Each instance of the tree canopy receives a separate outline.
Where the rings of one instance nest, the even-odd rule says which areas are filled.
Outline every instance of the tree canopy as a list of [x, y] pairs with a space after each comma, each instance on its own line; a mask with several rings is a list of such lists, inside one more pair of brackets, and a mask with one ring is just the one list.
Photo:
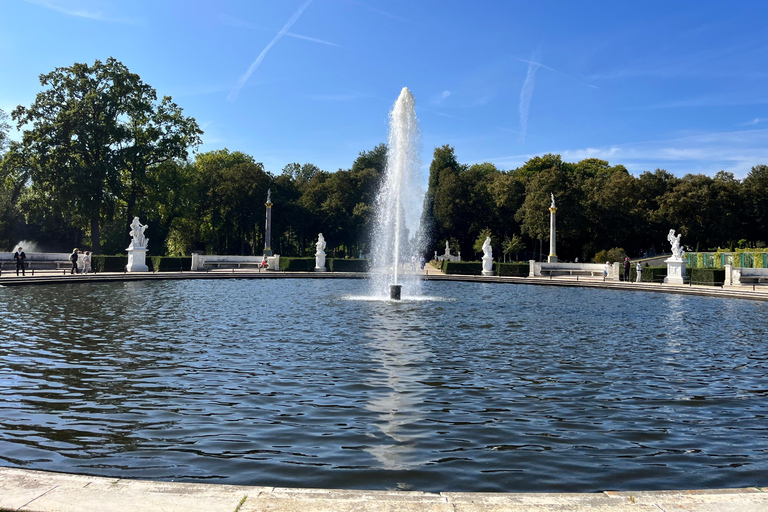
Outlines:
[[[21, 132], [21, 141], [10, 141], [8, 117], [0, 110], [0, 246], [24, 239], [38, 240], [46, 250], [70, 250], [74, 245], [116, 254], [125, 251], [128, 223], [135, 214], [152, 227], [151, 254], [188, 254], [192, 251], [235, 254], [260, 254], [264, 244], [264, 205], [269, 188], [273, 206], [272, 249], [287, 256], [310, 256], [318, 233], [326, 235], [328, 253], [336, 257], [370, 252], [370, 236], [378, 187], [386, 168], [387, 147], [384, 143], [360, 152], [348, 168], [329, 172], [310, 162], [292, 162], [274, 174], [252, 155], [224, 148], [192, 155], [201, 142], [202, 130], [170, 97], [158, 98], [156, 91], [115, 59], [62, 67], [39, 77], [42, 88], [31, 105], [14, 108], [11, 117]], [[704, 249], [742, 245], [763, 246], [768, 239], [768, 165], [755, 165], [742, 181], [724, 170], [711, 176], [693, 173], [678, 177], [662, 169], [631, 175], [624, 166], [593, 158], [569, 163], [556, 154], [535, 155], [516, 169], [503, 170], [490, 163], [459, 163], [453, 145], [434, 147], [421, 222], [431, 241], [425, 252], [428, 257], [448, 241], [453, 252], [471, 258], [488, 235], [497, 255], [538, 258], [548, 239], [550, 194], [556, 196], [559, 258], [586, 261], [619, 246], [632, 256], [644, 249], [665, 250], [668, 229], [678, 229], [688, 247]]]

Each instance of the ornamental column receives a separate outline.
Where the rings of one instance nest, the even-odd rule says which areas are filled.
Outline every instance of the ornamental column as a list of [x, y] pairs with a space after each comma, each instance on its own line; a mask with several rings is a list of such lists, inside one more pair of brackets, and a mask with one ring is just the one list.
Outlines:
[[271, 211], [272, 207], [271, 196], [271, 189], [268, 189], [267, 200], [265, 205], [266, 207], [266, 215], [265, 238], [265, 246], [263, 252], [264, 256], [273, 256], [273, 252], [271, 249]]
[[550, 253], [547, 260], [550, 263], [554, 263], [558, 262], [558, 258], [556, 254], [556, 210], [554, 196], [555, 195], [551, 194], [552, 201], [549, 210], [551, 215], [550, 218]]

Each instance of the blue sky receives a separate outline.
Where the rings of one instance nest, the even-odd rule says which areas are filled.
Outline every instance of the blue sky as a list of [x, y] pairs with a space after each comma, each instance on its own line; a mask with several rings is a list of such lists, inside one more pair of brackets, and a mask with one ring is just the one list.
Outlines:
[[115, 57], [163, 95], [169, 95], [205, 129], [201, 151], [225, 148], [247, 152], [277, 175], [288, 162], [312, 163], [327, 171], [350, 167], [359, 152], [386, 141], [388, 112], [404, 85], [415, 95], [423, 142], [423, 166], [428, 167], [434, 147], [452, 144], [461, 163], [489, 162], [511, 170], [537, 154], [560, 153], [567, 162], [595, 156], [626, 167], [635, 174], [662, 167], [678, 175], [692, 172], [710, 175], [725, 169], [742, 179], [753, 165], [768, 164], [768, 30], [768, 2], [647, 1], [627, 2], [412, 0], [258, 0], [218, 1], [0, 0], [0, 107], [8, 113], [18, 104], [29, 105], [40, 88], [37, 76], [61, 66]]

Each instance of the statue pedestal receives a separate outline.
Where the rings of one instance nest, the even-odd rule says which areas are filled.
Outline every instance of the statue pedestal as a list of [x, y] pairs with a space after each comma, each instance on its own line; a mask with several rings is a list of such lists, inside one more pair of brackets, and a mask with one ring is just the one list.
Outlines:
[[148, 272], [149, 270], [146, 264], [146, 258], [147, 248], [143, 247], [130, 247], [127, 249], [128, 257], [128, 263], [126, 266], [126, 272]]
[[326, 256], [324, 252], [320, 253], [316, 253], [316, 265], [314, 271], [317, 272], [326, 272], [325, 264], [325, 260]]
[[686, 260], [682, 259], [670, 258], [664, 261], [666, 262], [668, 268], [667, 275], [664, 280], [664, 283], [677, 284], [685, 284], [688, 279], [686, 275]]
[[492, 270], [493, 264], [493, 260], [491, 256], [483, 256], [482, 259], [482, 276], [493, 276], [494, 274]]

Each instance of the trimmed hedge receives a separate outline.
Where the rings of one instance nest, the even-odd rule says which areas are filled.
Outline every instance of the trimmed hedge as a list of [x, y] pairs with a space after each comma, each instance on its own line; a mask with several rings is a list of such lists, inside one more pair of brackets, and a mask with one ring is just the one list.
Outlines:
[[[642, 269], [642, 282], [662, 282], [667, 275], [667, 266], [649, 267], [644, 266]], [[630, 267], [630, 282], [636, 282], [637, 273], [634, 264]]]
[[300, 271], [309, 272], [314, 271], [315, 265], [315, 257], [303, 257], [305, 258], [295, 257], [284, 257], [280, 256], [280, 271]]
[[331, 258], [327, 260], [330, 271], [335, 272], [367, 272], [369, 267], [367, 259], [355, 259], [335, 258]]
[[123, 256], [92, 255], [92, 269], [96, 272], [124, 272], [128, 262], [128, 256]]
[[152, 256], [148, 261], [150, 269], [158, 272], [191, 271], [191, 257], [174, 257]]
[[690, 280], [692, 284], [715, 286], [723, 286], [725, 279], [725, 272], [723, 269], [703, 268], [694, 268], [688, 270], [690, 274]]
[[443, 261], [441, 271], [447, 275], [453, 274], [458, 275], [482, 275], [482, 262], [457, 262]]
[[495, 264], [496, 270], [496, 275], [500, 276], [523, 277], [528, 277], [530, 269], [530, 263], [499, 263]]

